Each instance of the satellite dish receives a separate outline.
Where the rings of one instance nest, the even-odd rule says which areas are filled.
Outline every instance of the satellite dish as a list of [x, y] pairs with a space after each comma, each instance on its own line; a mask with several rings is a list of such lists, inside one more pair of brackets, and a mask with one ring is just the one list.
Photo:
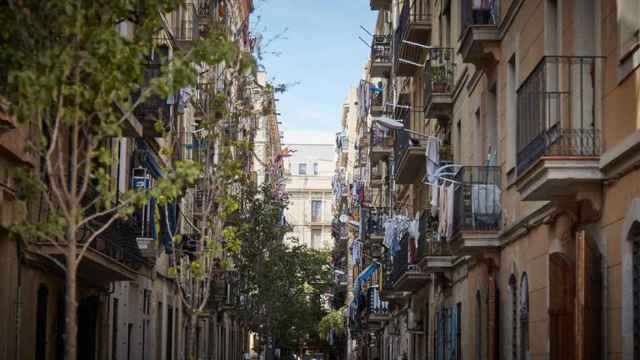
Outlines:
[[339, 221], [342, 223], [348, 223], [346, 222], [350, 219], [349, 218], [346, 214], [342, 214], [341, 216], [340, 214]]
[[400, 122], [396, 120], [392, 119], [388, 117], [377, 117], [379, 118], [374, 118], [374, 121], [378, 122], [381, 125], [388, 128], [397, 130], [400, 129], [404, 128], [404, 125]]

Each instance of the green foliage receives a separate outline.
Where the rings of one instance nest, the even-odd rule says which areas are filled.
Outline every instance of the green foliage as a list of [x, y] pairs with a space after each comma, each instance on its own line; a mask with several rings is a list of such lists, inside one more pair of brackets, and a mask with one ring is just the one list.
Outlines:
[[318, 326], [318, 330], [321, 337], [325, 338], [329, 335], [332, 329], [339, 334], [343, 334], [345, 329], [345, 320], [344, 315], [345, 307], [337, 310], [332, 311], [323, 317]]
[[248, 196], [242, 205], [243, 213], [243, 224], [237, 228], [242, 244], [238, 264], [241, 271], [247, 277], [250, 297], [249, 305], [242, 314], [243, 318], [253, 330], [264, 336], [272, 336], [278, 340], [280, 346], [292, 349], [297, 347], [300, 341], [316, 343], [321, 341], [318, 331], [318, 324], [325, 313], [321, 304], [321, 295], [327, 293], [331, 285], [331, 271], [328, 265], [328, 252], [313, 250], [297, 244], [288, 246], [283, 243], [283, 236], [290, 229], [280, 223], [281, 214], [287, 204], [273, 198], [268, 183], [261, 190], [259, 196]]

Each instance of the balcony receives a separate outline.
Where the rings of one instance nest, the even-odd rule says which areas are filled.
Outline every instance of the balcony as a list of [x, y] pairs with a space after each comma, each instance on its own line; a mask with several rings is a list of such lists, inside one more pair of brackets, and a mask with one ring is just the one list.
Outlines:
[[596, 57], [548, 56], [544, 57], [517, 92], [517, 175], [516, 186], [525, 201], [544, 201], [559, 197], [575, 196], [578, 191], [597, 190], [603, 177], [598, 166], [601, 148], [597, 114], [601, 72], [601, 59]]
[[367, 290], [366, 317], [369, 325], [374, 327], [379, 326], [385, 321], [389, 320], [391, 317], [391, 313], [389, 305], [387, 302], [382, 300], [380, 292], [380, 289], [378, 285], [371, 285]]
[[396, 184], [412, 184], [423, 176], [425, 169], [426, 162], [425, 153], [425, 146], [418, 141], [412, 138], [405, 129], [396, 130], [396, 136], [394, 146], [395, 172], [394, 176]]
[[196, 90], [194, 96], [192, 100], [194, 109], [194, 116], [197, 118], [202, 118], [206, 116], [212, 109], [213, 103], [212, 99], [214, 95], [215, 89], [214, 84], [205, 82], [201, 82], [196, 85]]
[[499, 58], [492, 53], [499, 47], [499, 37], [498, 26], [500, 21], [499, 16], [500, 1], [498, 0], [492, 2], [484, 1], [478, 3], [485, 4], [486, 2], [487, 6], [474, 7], [474, 3], [478, 2], [473, 0], [462, 0], [462, 14], [461, 31], [462, 37], [459, 50], [464, 62], [471, 63], [481, 67], [488, 62], [492, 62]]
[[453, 48], [434, 48], [429, 50], [429, 60], [425, 66], [424, 97], [424, 111], [426, 116], [430, 118], [442, 118], [451, 119], [453, 100], [455, 68], [454, 53]]
[[197, 30], [196, 5], [193, 0], [187, 0], [181, 8], [179, 13], [181, 17], [176, 23], [172, 33], [178, 47], [185, 50], [190, 48], [193, 42], [197, 37]]
[[[102, 286], [114, 281], [132, 281], [136, 279], [137, 271], [145, 262], [136, 243], [138, 229], [133, 221], [121, 219], [116, 221], [91, 243], [78, 267], [78, 276], [80, 280], [97, 285]], [[46, 240], [35, 244], [39, 252], [57, 259], [63, 262], [66, 255], [60, 246], [56, 246]], [[78, 252], [82, 249], [83, 243], [77, 244]], [[96, 227], [102, 223], [96, 222]]]
[[374, 78], [388, 78], [392, 68], [392, 58], [391, 35], [374, 35], [371, 47], [371, 55], [370, 76]]
[[[171, 106], [166, 99], [156, 94], [152, 94], [146, 100], [141, 103], [134, 109], [133, 113], [138, 122], [142, 125], [142, 135], [145, 137], [159, 137], [161, 134], [156, 127], [156, 122], [161, 121], [165, 127], [169, 124], [171, 113]], [[143, 89], [149, 84], [152, 79], [160, 76], [161, 70], [160, 57], [165, 55], [156, 55], [145, 67], [143, 71]], [[132, 99], [135, 103], [140, 97], [142, 89], [133, 94]]]
[[396, 76], [402, 76], [406, 77], [413, 76], [419, 67], [414, 64], [424, 64], [425, 53], [425, 49], [409, 43], [414, 43], [424, 45], [431, 29], [431, 13], [430, 2], [427, 0], [405, 0], [401, 11], [397, 28], [394, 34], [394, 40], [393, 44], [394, 52], [394, 68]]
[[380, 10], [390, 10], [391, 8], [392, 0], [370, 0], [370, 4], [371, 10], [377, 11]]
[[452, 269], [455, 258], [452, 253], [450, 248], [449, 243], [440, 238], [437, 230], [438, 224], [437, 217], [432, 215], [430, 210], [425, 210], [420, 219], [419, 228], [420, 234], [424, 240], [419, 244], [423, 245], [418, 249], [420, 260], [419, 265], [425, 273], [438, 273], [445, 272]]
[[378, 90], [370, 92], [370, 112], [371, 116], [377, 117], [381, 116], [386, 113], [385, 94], [383, 89]]
[[384, 236], [384, 224], [386, 220], [390, 215], [390, 209], [387, 207], [369, 207], [364, 209], [364, 220], [365, 238], [374, 243], [378, 244], [382, 244]]
[[375, 125], [371, 129], [371, 140], [370, 157], [371, 161], [375, 163], [387, 159], [391, 155], [393, 147], [393, 139], [390, 134], [390, 131]]
[[197, 30], [200, 36], [206, 36], [212, 27], [217, 23], [218, 23], [225, 13], [225, 8], [223, 3], [218, 4], [218, 1], [210, 0], [193, 0], [194, 5], [195, 17], [197, 24]]
[[501, 185], [501, 168], [497, 166], [465, 166], [460, 169], [455, 177], [454, 207], [453, 228], [451, 239], [451, 249], [455, 255], [465, 255], [499, 248], [500, 242], [498, 236], [502, 224]]
[[418, 264], [421, 261], [424, 254], [425, 242], [425, 237], [419, 237], [417, 247], [414, 248], [411, 243], [412, 239], [406, 236], [400, 242], [400, 251], [393, 255], [387, 254], [391, 261], [387, 260], [391, 267], [391, 272], [387, 280], [393, 287], [394, 291], [403, 292], [403, 295], [420, 290], [426, 285], [429, 279], [430, 275], [422, 271]]

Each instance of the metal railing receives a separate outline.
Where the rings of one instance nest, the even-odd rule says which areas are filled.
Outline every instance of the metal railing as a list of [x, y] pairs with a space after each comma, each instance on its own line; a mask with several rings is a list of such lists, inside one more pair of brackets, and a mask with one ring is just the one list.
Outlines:
[[182, 10], [180, 13], [181, 18], [174, 24], [174, 28], [173, 35], [175, 39], [178, 43], [185, 43], [193, 41], [196, 38], [197, 30], [196, 12], [197, 13], [196, 5], [192, 0], [187, 0], [180, 9]]
[[380, 289], [378, 285], [371, 285], [367, 290], [367, 310], [370, 315], [383, 315], [390, 314], [390, 310], [388, 302], [382, 300], [380, 296]]
[[401, 160], [405, 155], [409, 148], [411, 143], [411, 138], [408, 132], [403, 129], [395, 130], [396, 135], [395, 138], [394, 147], [395, 171], [395, 176], [397, 176], [399, 167]]
[[375, 127], [371, 131], [371, 143], [372, 147], [378, 146], [383, 147], [392, 147], [392, 138], [390, 134], [390, 131]]
[[[133, 269], [139, 269], [145, 261], [137, 245], [136, 238], [140, 230], [140, 225], [134, 219], [118, 219], [111, 224], [95, 241], [91, 243], [90, 247], [98, 251], [120, 263], [125, 265]], [[98, 220], [94, 226], [103, 225]]]
[[405, 0], [400, 13], [398, 25], [394, 34], [393, 43], [393, 48], [394, 58], [396, 62], [400, 60], [400, 49], [404, 47], [404, 57], [413, 61], [418, 60], [423, 52], [422, 48], [415, 46], [403, 46], [403, 41], [407, 39], [409, 32], [411, 26], [425, 26], [431, 23], [430, 1], [426, 0]]
[[385, 105], [385, 95], [383, 91], [380, 91], [376, 92], [371, 92], [370, 94], [370, 98], [371, 108], [377, 107], [376, 108], [384, 107]]
[[196, 116], [202, 116], [210, 111], [213, 104], [212, 99], [215, 89], [214, 84], [210, 83], [199, 83], [196, 85], [196, 89], [193, 100], [194, 104], [194, 112]]
[[[390, 259], [391, 271], [390, 277], [387, 280], [394, 284], [407, 272], [416, 272], [420, 271], [418, 265], [424, 254], [419, 252], [419, 249], [426, 249], [425, 240], [422, 236], [417, 241], [417, 246], [413, 250], [413, 245], [409, 244], [414, 240], [407, 236], [405, 236], [400, 242], [400, 250]], [[386, 256], [391, 257], [388, 253]]]
[[390, 215], [390, 209], [387, 207], [368, 207], [363, 209], [364, 211], [364, 223], [366, 234], [371, 235], [384, 235], [384, 224], [387, 219]]
[[453, 236], [462, 231], [497, 231], [501, 228], [502, 218], [501, 193], [501, 168], [498, 166], [465, 166], [460, 169], [455, 177], [456, 184], [454, 195], [454, 203]]
[[[162, 120], [165, 124], [169, 122], [171, 113], [171, 107], [164, 98], [157, 94], [153, 94], [134, 109], [134, 114], [141, 123], [147, 123], [147, 126], [153, 126], [158, 119]], [[161, 72], [161, 66], [159, 56], [156, 54], [155, 58], [145, 65], [143, 72], [143, 88], [147, 86], [150, 82], [153, 79], [160, 76]], [[132, 95], [133, 101], [136, 102], [141, 94], [141, 89]]]
[[500, 21], [500, 0], [462, 0], [461, 8], [462, 10], [461, 33], [463, 35], [469, 26], [480, 25], [497, 25]]
[[421, 240], [418, 244], [418, 258], [421, 259], [426, 256], [451, 256], [451, 251], [448, 242], [439, 240], [437, 217], [432, 214], [431, 209], [426, 209], [421, 215], [419, 225], [419, 229]]
[[391, 35], [374, 35], [371, 48], [371, 57], [372, 65], [390, 63], [392, 54], [391, 47]]
[[424, 91], [425, 101], [425, 106], [430, 102], [433, 94], [443, 94], [452, 93], [454, 84], [455, 64], [454, 58], [455, 56], [454, 49], [450, 48], [433, 48], [429, 50], [429, 60], [425, 69], [425, 87]]
[[601, 72], [599, 58], [594, 56], [545, 56], [517, 91], [517, 172], [522, 173], [534, 164], [540, 157], [547, 156], [587, 157], [600, 155], [600, 133], [596, 126], [597, 90], [599, 86], [598, 79]]

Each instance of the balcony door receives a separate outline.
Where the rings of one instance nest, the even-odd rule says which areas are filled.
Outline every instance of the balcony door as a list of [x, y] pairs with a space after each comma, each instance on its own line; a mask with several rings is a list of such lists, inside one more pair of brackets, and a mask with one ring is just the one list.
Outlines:
[[575, 265], [568, 260], [565, 256], [559, 253], [552, 253], [549, 258], [549, 313], [550, 321], [549, 325], [550, 355], [551, 360], [571, 359], [575, 358], [574, 349], [575, 345], [575, 328], [574, 324], [575, 320], [574, 310], [575, 292]]

